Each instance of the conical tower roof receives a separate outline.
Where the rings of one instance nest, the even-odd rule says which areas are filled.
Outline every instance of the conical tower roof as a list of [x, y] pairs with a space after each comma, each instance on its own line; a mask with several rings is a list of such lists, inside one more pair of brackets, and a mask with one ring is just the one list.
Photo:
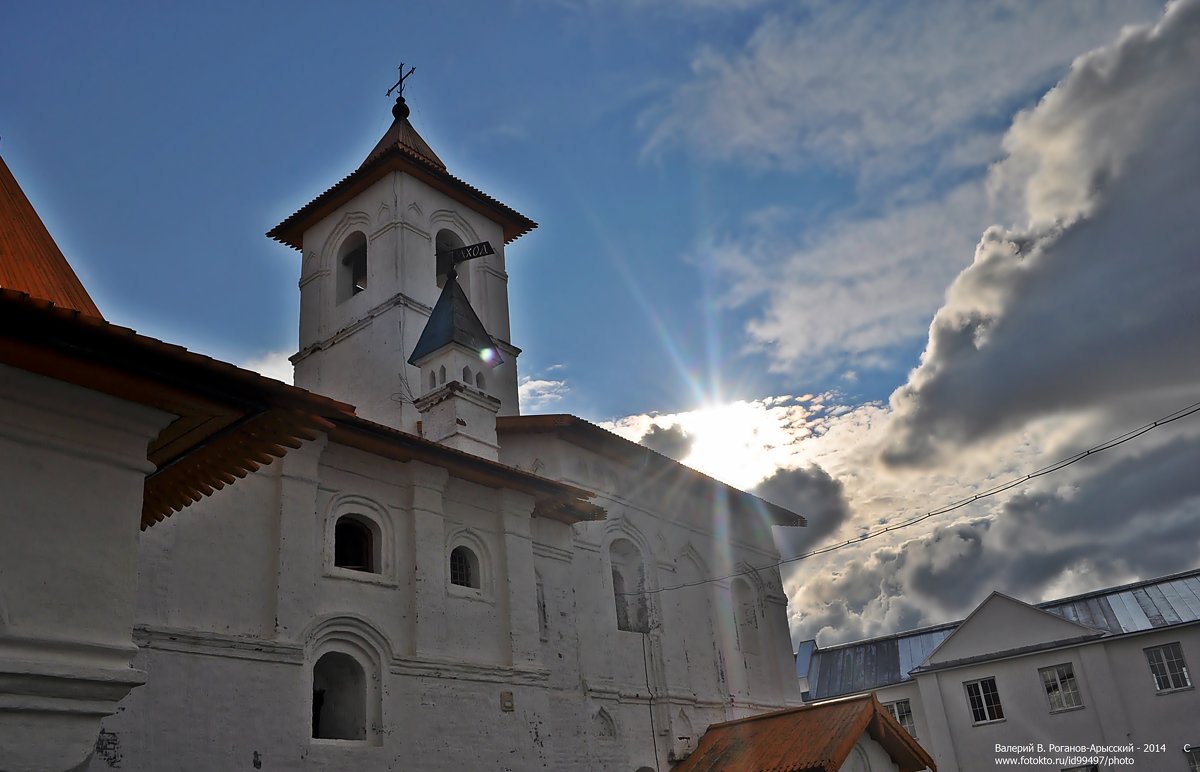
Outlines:
[[410, 155], [419, 161], [445, 171], [446, 166], [427, 143], [412, 126], [408, 119], [409, 112], [407, 106], [399, 101], [393, 111], [394, 119], [392, 124], [366, 158], [359, 168], [363, 168], [379, 157], [392, 152], [398, 152]]
[[15, 290], [89, 316], [103, 318], [99, 310], [41, 220], [4, 161], [0, 157], [0, 288]]
[[425, 357], [448, 345], [456, 343], [476, 352], [496, 347], [454, 276], [449, 275], [445, 284], [408, 362], [414, 366]]
[[357, 169], [304, 206], [267, 233], [269, 237], [299, 250], [306, 230], [391, 172], [400, 171], [420, 180], [465, 206], [478, 212], [502, 227], [506, 244], [537, 227], [537, 223], [448, 172], [446, 166], [408, 120], [409, 110], [401, 97], [393, 108], [394, 121]]

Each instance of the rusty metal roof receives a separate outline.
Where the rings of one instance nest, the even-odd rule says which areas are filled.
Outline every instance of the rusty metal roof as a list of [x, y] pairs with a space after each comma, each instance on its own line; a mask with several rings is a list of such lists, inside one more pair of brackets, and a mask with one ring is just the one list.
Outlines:
[[672, 772], [835, 772], [848, 760], [854, 746], [865, 733], [882, 745], [901, 772], [914, 772], [925, 769], [936, 770], [933, 759], [887, 712], [872, 694], [860, 697], [774, 712], [710, 726], [691, 755], [673, 768]]
[[298, 250], [302, 248], [303, 233], [313, 224], [392, 171], [401, 171], [422, 181], [502, 226], [505, 244], [538, 227], [536, 222], [448, 172], [443, 163], [405, 117], [398, 115], [384, 135], [356, 170], [316, 197], [267, 233], [269, 237]]
[[101, 313], [51, 236], [4, 161], [0, 157], [0, 288], [17, 291], [93, 317], [102, 318]]
[[[1200, 620], [1200, 568], [1190, 571], [1036, 604], [1037, 608], [1110, 635], [1127, 634]], [[869, 691], [910, 680], [911, 674], [963, 622], [956, 622], [814, 650], [806, 670], [797, 674], [808, 677], [809, 698], [816, 700]]]

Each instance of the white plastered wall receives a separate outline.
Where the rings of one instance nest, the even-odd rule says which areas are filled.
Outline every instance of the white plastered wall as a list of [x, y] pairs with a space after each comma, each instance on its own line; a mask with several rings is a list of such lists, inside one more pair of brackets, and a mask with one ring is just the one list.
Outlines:
[[[417, 368], [406, 364], [441, 290], [437, 284], [434, 241], [440, 229], [450, 230], [466, 244], [489, 241], [497, 254], [459, 264], [460, 283], [489, 334], [499, 342], [504, 363], [488, 371], [486, 392], [501, 400], [500, 415], [518, 413], [516, 357], [519, 351], [511, 346], [503, 232], [500, 225], [406, 174], [393, 171], [305, 232], [300, 284], [301, 299], [300, 350], [295, 360], [297, 385], [355, 405], [360, 416], [414, 433], [419, 417], [410, 401], [426, 392]], [[366, 291], [337, 302], [338, 250], [345, 239], [356, 230], [365, 234], [368, 244], [368, 285]]]

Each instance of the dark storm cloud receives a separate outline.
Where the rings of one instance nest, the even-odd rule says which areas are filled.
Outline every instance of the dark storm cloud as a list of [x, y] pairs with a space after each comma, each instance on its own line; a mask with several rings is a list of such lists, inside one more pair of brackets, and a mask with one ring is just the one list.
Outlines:
[[[946, 469], [969, 458], [1002, 469], [1008, 459], [988, 455], [1024, 436], [1036, 438], [1047, 463], [1200, 398], [1200, 145], [1200, 0], [1171, 3], [1157, 27], [1126, 30], [1116, 42], [1082, 57], [1037, 107], [1017, 117], [1005, 139], [1008, 156], [992, 173], [992, 188], [1001, 195], [1019, 194], [1029, 223], [1022, 229], [991, 228], [983, 234], [972, 263], [948, 288], [945, 303], [934, 317], [921, 363], [891, 399], [894, 422], [880, 459], [896, 473], [914, 475], [926, 468]], [[904, 629], [896, 623], [915, 612], [921, 624], [961, 618], [994, 588], [1033, 602], [1051, 595], [1200, 566], [1200, 420], [1197, 415], [1034, 483], [1004, 502], [979, 504], [973, 519], [859, 557], [836, 576], [811, 575], [796, 595], [792, 629], [802, 638], [822, 631], [823, 644]]]
[[1200, 126], [1200, 3], [1174, 3], [1158, 26], [1125, 33], [1117, 43], [1080, 58], [1066, 78], [1031, 111], [1018, 117], [1005, 140], [1010, 156], [995, 170], [993, 186], [1020, 192], [1031, 224], [1024, 230], [988, 229], [977, 248], [974, 262], [949, 287], [946, 304], [936, 313], [920, 366], [891, 399], [898, 423], [882, 459], [893, 465], [934, 463], [943, 453], [1052, 414], [1100, 409], [1128, 394], [1175, 393], [1200, 383], [1200, 283], [1196, 247], [1200, 232], [1200, 156], [1196, 143]]
[[679, 424], [664, 428], [655, 424], [640, 438], [639, 442], [652, 450], [679, 461], [686, 457], [691, 451], [694, 441]]
[[[798, 637], [810, 638], [826, 627], [820, 642], [829, 644], [963, 617], [996, 588], [1032, 603], [1053, 596], [1045, 589], [1071, 573], [1081, 588], [1093, 588], [1200, 566], [1200, 460], [1200, 437], [1196, 427], [1182, 426], [1175, 435], [1157, 444], [1089, 463], [1070, 483], [1020, 493], [995, 508], [991, 515], [945, 528], [894, 547], [881, 548], [836, 576], [809, 579], [800, 594], [804, 613], [793, 625]], [[897, 625], [908, 611], [908, 624]]]
[[821, 547], [848, 518], [850, 513], [842, 482], [836, 480], [820, 467], [815, 465], [804, 468], [781, 469], [755, 487], [752, 491], [760, 497], [804, 516], [807, 520], [807, 527], [782, 530], [776, 537], [784, 557], [796, 555], [815, 547]]

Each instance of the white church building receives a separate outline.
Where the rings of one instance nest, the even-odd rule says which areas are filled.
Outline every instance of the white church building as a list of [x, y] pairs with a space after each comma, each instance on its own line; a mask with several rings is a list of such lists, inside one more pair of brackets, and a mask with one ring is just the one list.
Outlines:
[[391, 127], [361, 165], [268, 234], [299, 251], [300, 328], [294, 388], [106, 323], [10, 175], [0, 162], [0, 478], [0, 770], [629, 770], [665, 770], [692, 751], [708, 725], [801, 704], [778, 569], [773, 526], [800, 527], [804, 519], [570, 415], [520, 416], [517, 397], [519, 349], [510, 340], [505, 249], [537, 224], [451, 174], [412, 126], [401, 98]]

